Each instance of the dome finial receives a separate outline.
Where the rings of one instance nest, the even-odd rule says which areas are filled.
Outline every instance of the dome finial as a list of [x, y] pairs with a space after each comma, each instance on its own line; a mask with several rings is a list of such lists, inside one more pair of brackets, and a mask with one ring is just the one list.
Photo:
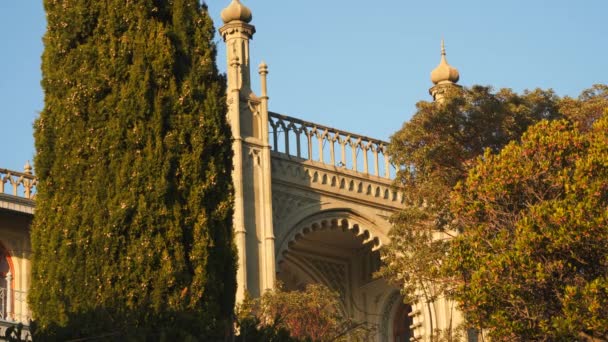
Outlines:
[[31, 167], [30, 163], [28, 159], [26, 163], [24, 166], [24, 173], [28, 174], [32, 174], [32, 165]]
[[224, 23], [226, 24], [233, 21], [239, 21], [243, 22], [248, 23], [252, 20], [252, 14], [250, 9], [242, 4], [239, 0], [233, 0], [221, 13], [221, 17]]
[[434, 84], [454, 83], [458, 82], [459, 78], [459, 73], [457, 69], [449, 65], [446, 58], [445, 44], [443, 38], [441, 41], [441, 60], [439, 64], [431, 73], [431, 79]]

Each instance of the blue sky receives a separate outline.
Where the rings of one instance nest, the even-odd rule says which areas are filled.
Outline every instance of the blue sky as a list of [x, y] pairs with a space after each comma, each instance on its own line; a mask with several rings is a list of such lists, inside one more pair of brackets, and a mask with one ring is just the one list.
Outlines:
[[[269, 66], [270, 110], [385, 140], [415, 113], [415, 102], [429, 100], [430, 72], [439, 62], [441, 37], [445, 38], [449, 63], [459, 69], [463, 86], [478, 84], [512, 88], [517, 91], [536, 88], [552, 88], [560, 95], [576, 96], [594, 83], [608, 83], [608, 24], [605, 16], [608, 11], [608, 0], [571, 1], [561, 0], [460, 0], [413, 1], [313, 0], [241, 0], [253, 11], [253, 23], [257, 30], [251, 45], [253, 66], [265, 60]], [[32, 123], [44, 105], [40, 82], [41, 37], [46, 25], [41, 1], [37, 0], [0, 1], [0, 117], [2, 124], [0, 134], [0, 168], [21, 170], [25, 162], [33, 157]], [[219, 14], [230, 0], [208, 0], [208, 5], [217, 27], [221, 25]], [[223, 44], [218, 36], [220, 70], [226, 70]], [[259, 83], [254, 75], [254, 88]]]

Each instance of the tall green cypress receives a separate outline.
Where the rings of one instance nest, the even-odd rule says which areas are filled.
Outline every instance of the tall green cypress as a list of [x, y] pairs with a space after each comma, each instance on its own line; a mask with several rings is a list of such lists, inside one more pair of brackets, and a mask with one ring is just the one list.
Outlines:
[[206, 7], [195, 0], [44, 0], [48, 23], [42, 65], [45, 106], [35, 124], [36, 157], [35, 168], [39, 180], [36, 213], [31, 233], [33, 250], [32, 281], [29, 303], [40, 334], [49, 338], [105, 336], [109, 339], [166, 337], [174, 341], [190, 336], [203, 340], [221, 339], [230, 328], [236, 285], [235, 249], [232, 240], [232, 158], [230, 129], [226, 121], [225, 80], [217, 71], [214, 28]]

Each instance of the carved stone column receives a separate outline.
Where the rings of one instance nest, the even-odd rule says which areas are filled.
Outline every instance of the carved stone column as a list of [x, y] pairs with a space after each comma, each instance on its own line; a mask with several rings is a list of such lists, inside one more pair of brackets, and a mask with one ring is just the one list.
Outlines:
[[252, 18], [251, 11], [238, 0], [233, 0], [229, 6], [222, 11], [222, 18], [224, 24], [219, 31], [226, 44], [228, 66], [228, 119], [232, 127], [233, 139], [234, 163], [233, 178], [235, 190], [235, 205], [234, 224], [235, 242], [237, 246], [239, 266], [237, 274], [237, 302], [243, 301], [245, 291], [256, 297], [262, 294], [264, 290], [275, 288], [274, 240], [272, 214], [270, 152], [268, 133], [268, 97], [266, 93], [266, 83], [267, 66], [259, 70], [262, 77], [262, 96], [258, 97], [251, 91], [249, 41], [255, 32], [255, 27], [249, 24]]

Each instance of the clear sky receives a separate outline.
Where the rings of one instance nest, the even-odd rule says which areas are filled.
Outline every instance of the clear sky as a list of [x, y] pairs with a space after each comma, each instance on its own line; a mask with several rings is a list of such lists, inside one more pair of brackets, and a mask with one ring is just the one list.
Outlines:
[[[536, 88], [552, 88], [560, 95], [576, 96], [584, 89], [596, 83], [608, 83], [608, 18], [608, 0], [573, 1], [569, 0], [441, 0], [427, 1], [386, 0], [382, 1], [344, 0], [242, 0], [252, 11], [257, 32], [252, 42], [252, 65], [257, 66], [263, 58], [269, 66], [270, 110], [385, 140], [415, 113], [415, 102], [429, 99], [428, 88], [432, 85], [428, 74], [439, 63], [441, 38], [445, 37], [448, 62], [460, 71], [462, 85], [480, 84], [512, 88], [517, 91]], [[2, 128], [0, 132], [0, 168], [22, 170], [24, 163], [33, 157], [32, 123], [44, 105], [40, 82], [40, 57], [43, 48], [41, 40], [46, 24], [41, 0], [0, 0], [0, 116]], [[208, 5], [217, 27], [221, 25], [219, 14], [230, 0], [207, 0]], [[220, 70], [226, 70], [223, 44], [218, 36]], [[253, 81], [256, 88], [258, 79], [254, 75]]]

